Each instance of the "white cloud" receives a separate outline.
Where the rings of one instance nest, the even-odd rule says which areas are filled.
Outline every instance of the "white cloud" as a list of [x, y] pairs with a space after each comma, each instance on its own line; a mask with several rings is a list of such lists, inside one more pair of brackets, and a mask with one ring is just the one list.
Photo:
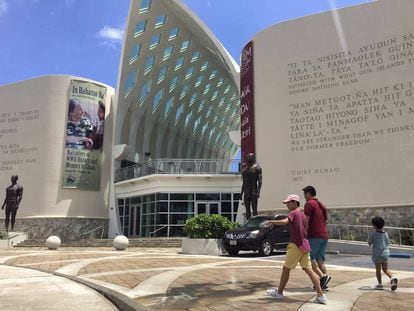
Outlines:
[[115, 42], [121, 43], [123, 39], [123, 29], [118, 28], [114, 28], [110, 26], [105, 26], [99, 31], [98, 35], [99, 37], [109, 41], [113, 43], [117, 43]]
[[4, 15], [8, 10], [9, 6], [8, 2], [5, 0], [0, 0], [0, 17]]

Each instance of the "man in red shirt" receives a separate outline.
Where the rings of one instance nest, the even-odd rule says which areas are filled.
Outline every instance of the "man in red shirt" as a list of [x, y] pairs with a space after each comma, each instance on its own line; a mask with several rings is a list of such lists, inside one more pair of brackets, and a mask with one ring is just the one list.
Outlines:
[[317, 275], [319, 275], [321, 288], [326, 291], [328, 290], [327, 284], [328, 284], [331, 278], [327, 273], [325, 262], [326, 249], [329, 237], [327, 226], [327, 207], [320, 201], [316, 197], [316, 189], [312, 186], [307, 186], [301, 190], [303, 190], [306, 201], [304, 208], [304, 212], [308, 220], [308, 226], [307, 237], [309, 240], [311, 248], [310, 256], [312, 264], [312, 268]]
[[311, 280], [317, 292], [317, 295], [314, 302], [322, 304], [326, 304], [328, 301], [327, 297], [323, 294], [320, 284], [318, 284], [318, 277], [313, 271], [311, 267], [311, 262], [309, 254], [310, 250], [310, 246], [308, 241], [305, 236], [306, 232], [307, 220], [305, 215], [300, 210], [299, 196], [295, 194], [291, 194], [282, 202], [287, 205], [289, 212], [286, 218], [278, 220], [270, 220], [266, 221], [266, 225], [289, 225], [289, 233], [290, 237], [285, 260], [278, 288], [274, 288], [266, 290], [266, 294], [275, 299], [280, 300], [284, 299], [283, 292], [288, 282], [290, 275], [290, 271], [296, 267], [299, 262], [302, 268]]

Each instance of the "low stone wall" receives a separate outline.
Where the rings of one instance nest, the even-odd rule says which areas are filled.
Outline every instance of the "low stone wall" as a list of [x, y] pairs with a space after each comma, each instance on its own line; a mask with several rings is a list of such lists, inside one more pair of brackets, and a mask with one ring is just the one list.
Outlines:
[[376, 207], [368, 208], [364, 207], [333, 209], [329, 209], [329, 223], [336, 224], [370, 225], [371, 227], [371, 219], [376, 216], [384, 218], [386, 226], [397, 227], [405, 227], [414, 225], [414, 205], [409, 207]]
[[[109, 220], [107, 219], [83, 218], [16, 218], [15, 231], [23, 231], [28, 233], [29, 239], [47, 239], [50, 235], [55, 235], [59, 236], [62, 242], [78, 240], [82, 239], [82, 234], [89, 231], [104, 225], [104, 237], [109, 236], [107, 231]], [[86, 238], [100, 238], [102, 232], [100, 228], [92, 233], [84, 236]], [[3, 225], [5, 220], [1, 220]]]

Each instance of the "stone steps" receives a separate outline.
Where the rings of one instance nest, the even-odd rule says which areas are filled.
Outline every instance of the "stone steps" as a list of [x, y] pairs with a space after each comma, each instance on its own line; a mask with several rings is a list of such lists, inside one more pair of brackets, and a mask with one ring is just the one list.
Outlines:
[[[168, 248], [180, 248], [182, 245], [182, 238], [139, 238], [135, 239], [131, 238], [133, 239], [129, 239], [129, 247]], [[61, 247], [113, 247], [113, 239], [84, 239], [86, 240], [70, 241], [63, 241]], [[44, 247], [46, 239], [29, 239], [19, 244], [17, 247]]]

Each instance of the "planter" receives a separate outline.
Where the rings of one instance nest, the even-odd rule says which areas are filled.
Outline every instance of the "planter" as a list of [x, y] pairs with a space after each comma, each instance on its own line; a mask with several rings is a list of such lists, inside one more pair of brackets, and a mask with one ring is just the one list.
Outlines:
[[192, 239], [188, 238], [182, 240], [182, 254], [208, 255], [212, 255], [216, 256], [221, 255], [227, 255], [227, 253], [223, 246], [222, 239]]

